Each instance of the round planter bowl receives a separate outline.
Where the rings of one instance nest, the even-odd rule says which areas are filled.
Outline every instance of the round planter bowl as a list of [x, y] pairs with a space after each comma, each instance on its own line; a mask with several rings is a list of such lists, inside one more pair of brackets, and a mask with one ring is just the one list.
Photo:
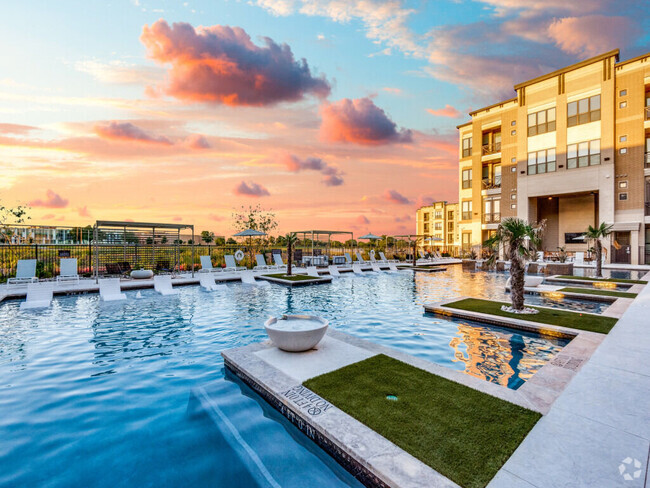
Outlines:
[[141, 270], [135, 270], [131, 271], [130, 276], [131, 278], [136, 279], [149, 279], [153, 277], [153, 271], [151, 270], [139, 269]]
[[298, 352], [307, 351], [315, 347], [321, 340], [327, 331], [328, 325], [328, 321], [316, 316], [304, 315], [284, 315], [278, 318], [274, 317], [267, 320], [264, 325], [267, 333], [274, 344], [281, 350], [292, 352]]

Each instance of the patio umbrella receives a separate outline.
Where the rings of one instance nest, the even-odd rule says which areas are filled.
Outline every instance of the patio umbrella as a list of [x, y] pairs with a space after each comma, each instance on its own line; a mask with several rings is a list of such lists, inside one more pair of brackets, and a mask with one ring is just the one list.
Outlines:
[[358, 238], [359, 239], [365, 239], [373, 241], [376, 240], [381, 240], [382, 238], [371, 233], [369, 233], [365, 235]]
[[264, 232], [249, 228], [243, 231], [237, 233], [232, 236], [237, 237], [249, 237], [249, 252], [252, 261], [252, 237], [259, 237], [268, 235]]

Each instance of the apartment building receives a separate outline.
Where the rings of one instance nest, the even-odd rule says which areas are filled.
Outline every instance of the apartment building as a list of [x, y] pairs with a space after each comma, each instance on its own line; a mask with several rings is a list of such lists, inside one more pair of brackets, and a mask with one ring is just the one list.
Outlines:
[[458, 256], [460, 248], [458, 238], [458, 222], [459, 216], [457, 203], [448, 203], [445, 201], [434, 202], [430, 205], [419, 208], [416, 212], [416, 234], [424, 237], [419, 245], [424, 251], [435, 250], [441, 253], [446, 252], [453, 256]]
[[478, 246], [494, 232], [503, 217], [518, 217], [532, 222], [546, 219], [547, 225], [543, 245], [545, 250], [556, 251], [559, 246], [571, 251], [586, 251], [590, 244], [579, 238], [588, 226], [606, 222], [613, 225], [613, 233], [606, 244], [608, 262], [636, 264], [650, 263], [650, 53], [619, 63], [619, 51], [615, 50], [514, 86], [516, 97], [470, 112], [471, 121], [459, 126], [459, 229], [461, 248], [465, 250]]

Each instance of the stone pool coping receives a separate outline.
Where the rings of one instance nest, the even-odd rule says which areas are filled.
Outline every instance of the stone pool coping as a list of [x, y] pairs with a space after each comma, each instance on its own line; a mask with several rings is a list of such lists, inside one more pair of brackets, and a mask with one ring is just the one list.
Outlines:
[[318, 278], [314, 277], [308, 280], [290, 280], [264, 275], [260, 275], [259, 278], [266, 281], [286, 286], [292, 287], [296, 287], [323, 284], [330, 283], [334, 279], [330, 276], [320, 277]]

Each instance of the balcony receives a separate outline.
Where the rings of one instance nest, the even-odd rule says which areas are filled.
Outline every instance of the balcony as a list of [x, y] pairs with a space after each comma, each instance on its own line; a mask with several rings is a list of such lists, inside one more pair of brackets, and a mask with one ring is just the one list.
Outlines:
[[645, 216], [650, 216], [650, 202], [645, 202]]
[[644, 167], [646, 168], [650, 168], [650, 152], [646, 152], [645, 155], [645, 163]]
[[482, 189], [487, 190], [492, 189], [501, 188], [501, 176], [496, 176], [493, 178], [484, 178], [482, 181]]
[[487, 224], [494, 223], [498, 223], [502, 220], [501, 219], [500, 213], [493, 213], [489, 214], [484, 214], [483, 217], [483, 223]]
[[472, 220], [472, 212], [462, 212], [462, 214], [461, 219], [465, 221], [466, 220]]
[[646, 107], [645, 108], [645, 120], [650, 120], [650, 106]]
[[501, 151], [501, 142], [495, 142], [497, 143], [486, 144], [482, 146], [482, 155], [488, 155], [498, 153]]

